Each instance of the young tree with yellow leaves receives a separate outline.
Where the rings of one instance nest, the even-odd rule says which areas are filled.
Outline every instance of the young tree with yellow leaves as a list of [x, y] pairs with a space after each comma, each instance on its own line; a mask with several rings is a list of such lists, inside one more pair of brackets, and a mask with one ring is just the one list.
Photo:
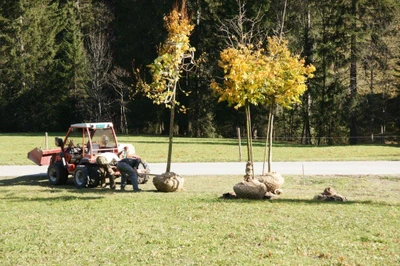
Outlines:
[[268, 47], [267, 51], [260, 47], [256, 47], [252, 45], [241, 45], [237, 48], [228, 48], [222, 51], [220, 55], [221, 59], [218, 65], [224, 70], [224, 81], [222, 85], [218, 84], [215, 80], [210, 84], [215, 93], [220, 96], [218, 101], [227, 101], [229, 105], [233, 105], [237, 109], [243, 106], [246, 112], [246, 127], [248, 154], [248, 161], [253, 164], [250, 109], [250, 104], [256, 105], [261, 104], [267, 105], [269, 110], [268, 142], [269, 152], [269, 166], [268, 171], [271, 172], [272, 148], [273, 114], [274, 105], [278, 104], [285, 108], [290, 108], [292, 104], [300, 102], [300, 97], [305, 91], [307, 87], [305, 83], [308, 77], [312, 77], [312, 72], [316, 71], [313, 65], [305, 66], [305, 61], [295, 54], [293, 57], [287, 47], [287, 42], [276, 37], [268, 38]]
[[[263, 74], [264, 79], [262, 83], [262, 87], [270, 89], [263, 89], [264, 98], [261, 102], [268, 107], [269, 112], [266, 147], [268, 147], [268, 172], [271, 173], [272, 155], [272, 136], [273, 128], [274, 108], [276, 104], [289, 109], [294, 103], [300, 103], [300, 96], [305, 92], [307, 88], [306, 84], [307, 78], [312, 78], [315, 67], [312, 65], [305, 66], [305, 60], [296, 55], [292, 55], [287, 46], [289, 42], [277, 37], [270, 37], [268, 40], [268, 53], [265, 58], [267, 66]], [[266, 155], [264, 158], [263, 176], [264, 173]]]
[[[247, 45], [241, 45], [224, 49], [220, 54], [219, 66], [223, 69], [224, 75], [223, 84], [218, 84], [214, 79], [210, 86], [219, 97], [219, 101], [227, 101], [229, 105], [233, 105], [237, 109], [244, 106], [246, 114], [246, 126], [248, 161], [246, 167], [245, 181], [234, 186], [237, 195], [240, 191], [241, 197], [258, 198], [263, 197], [269, 188], [265, 184], [267, 183], [272, 184], [270, 178], [276, 179], [275, 174], [271, 172], [272, 152], [273, 112], [276, 103], [285, 108], [290, 108], [292, 104], [300, 102], [300, 96], [306, 91], [306, 82], [307, 78], [311, 77], [316, 68], [313, 65], [305, 66], [305, 61], [296, 55], [292, 55], [288, 49], [286, 41], [276, 37], [268, 38], [268, 42], [267, 51], [259, 46]], [[264, 169], [261, 177], [255, 179], [253, 169], [253, 155], [252, 148], [251, 127], [250, 105], [264, 104], [269, 108], [268, 134], [266, 146], [269, 150], [268, 165], [268, 180], [264, 175]], [[273, 194], [278, 190], [274, 187]]]
[[[224, 75], [224, 81], [222, 85], [218, 84], [214, 79], [210, 86], [219, 97], [219, 101], [227, 101], [229, 105], [233, 105], [236, 110], [241, 107], [245, 107], [246, 119], [247, 150], [248, 156], [247, 169], [253, 169], [253, 161], [254, 161], [252, 148], [251, 125], [250, 104], [256, 105], [263, 101], [265, 97], [262, 91], [262, 83], [264, 81], [262, 74], [265, 69], [265, 60], [263, 60], [264, 56], [261, 49], [255, 48], [252, 44], [244, 45], [240, 44], [237, 48], [231, 47], [224, 50], [220, 53], [221, 60], [219, 62], [219, 66], [223, 69]], [[247, 178], [254, 178], [254, 174], [253, 171], [246, 171]]]
[[158, 56], [153, 63], [148, 66], [152, 75], [152, 83], [148, 84], [139, 78], [138, 85], [144, 92], [148, 98], [152, 99], [155, 104], [164, 104], [170, 110], [169, 146], [166, 173], [170, 173], [171, 166], [172, 148], [174, 121], [175, 106], [180, 106], [180, 110], [184, 112], [186, 107], [180, 105], [176, 100], [176, 93], [182, 73], [189, 70], [194, 64], [193, 60], [195, 48], [190, 46], [189, 38], [194, 28], [190, 21], [186, 6], [186, 0], [182, 0], [180, 8], [176, 5], [170, 13], [164, 17], [166, 29], [168, 33], [167, 38], [163, 44], [161, 44], [158, 50]]
[[[246, 179], [254, 179], [253, 164], [254, 159], [253, 156], [251, 132], [251, 121], [250, 104], [257, 105], [264, 97], [261, 93], [259, 85], [262, 78], [260, 74], [263, 69], [264, 65], [262, 50], [256, 40], [262, 36], [260, 29], [257, 25], [261, 20], [262, 14], [259, 12], [253, 20], [246, 17], [245, 3], [240, 0], [236, 0], [238, 5], [238, 13], [234, 18], [225, 20], [219, 27], [219, 31], [229, 48], [224, 49], [220, 54], [219, 66], [223, 69], [224, 75], [224, 79], [223, 84], [218, 84], [214, 79], [211, 83], [211, 87], [216, 94], [220, 96], [219, 101], [227, 101], [229, 105], [234, 105], [235, 109], [245, 107], [246, 119], [247, 151], [248, 155], [246, 169]], [[257, 46], [253, 45], [257, 42]]]

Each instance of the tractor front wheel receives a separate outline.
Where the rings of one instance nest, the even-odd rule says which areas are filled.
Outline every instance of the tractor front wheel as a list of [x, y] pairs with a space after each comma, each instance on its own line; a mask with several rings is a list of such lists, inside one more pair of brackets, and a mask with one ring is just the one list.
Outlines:
[[73, 180], [76, 187], [79, 188], [84, 188], [88, 186], [89, 178], [88, 171], [86, 167], [78, 167], [74, 172], [73, 176]]
[[62, 163], [52, 163], [48, 168], [47, 174], [49, 179], [50, 184], [55, 185], [62, 185], [66, 183], [68, 179], [68, 170], [63, 167]]

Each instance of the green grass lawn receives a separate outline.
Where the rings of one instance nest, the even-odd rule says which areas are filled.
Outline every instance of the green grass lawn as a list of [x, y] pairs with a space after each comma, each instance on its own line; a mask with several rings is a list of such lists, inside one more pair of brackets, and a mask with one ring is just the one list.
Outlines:
[[[227, 176], [185, 177], [185, 192], [157, 193], [151, 181], [141, 187], [145, 191], [141, 193], [113, 191], [106, 189], [77, 189], [72, 185], [51, 188], [45, 176], [0, 177], [0, 265], [305, 265], [399, 265], [400, 225], [400, 178], [391, 176], [315, 176], [311, 177], [287, 176], [283, 187], [284, 193], [276, 200], [255, 200], [221, 199], [222, 194], [231, 191], [234, 184], [242, 180], [242, 176]], [[322, 192], [326, 186], [332, 186], [341, 194], [348, 198], [348, 202], [319, 202], [313, 200], [313, 196]]]
[[[354, 160], [358, 161], [377, 160], [400, 160], [400, 151], [398, 145], [368, 145], [346, 146], [314, 146], [274, 143], [273, 150], [273, 161], [335, 161], [340, 160], [349, 161]], [[173, 143], [172, 158], [172, 162], [232, 162], [239, 161], [240, 158], [238, 141], [234, 139], [189, 138], [175, 137]], [[46, 143], [44, 134], [0, 134], [0, 143], [2, 143], [2, 150], [0, 153], [0, 165], [21, 165], [34, 164], [27, 157], [27, 153], [35, 147], [39, 147], [46, 148]], [[136, 153], [150, 163], [166, 162], [168, 147], [168, 137], [158, 136], [132, 136], [122, 135], [117, 138], [122, 143], [132, 143], [135, 147]], [[254, 143], [254, 157], [255, 161], [263, 161], [264, 157], [265, 145], [264, 141], [256, 140]], [[63, 134], [49, 134], [48, 143], [49, 148], [54, 148], [54, 136], [63, 136]], [[242, 154], [241, 161], [246, 161], [247, 157], [246, 143], [242, 143], [241, 148]]]
[[[232, 187], [242, 180], [243, 176], [185, 176], [185, 191], [173, 193], [157, 193], [151, 181], [141, 187], [145, 192], [139, 193], [113, 191], [106, 189], [76, 189], [73, 184], [51, 187], [46, 176], [20, 176], [16, 177], [0, 177], [0, 265], [342, 265], [400, 265], [400, 256], [398, 250], [400, 243], [400, 176], [285, 176], [284, 193], [276, 200], [257, 200], [223, 199], [222, 194], [232, 191]], [[330, 146], [318, 147], [273, 143], [273, 161], [400, 160], [399, 146], [390, 145]], [[174, 138], [173, 162], [192, 162], [239, 161], [239, 149], [237, 140], [222, 139]], [[19, 165], [34, 164], [27, 159], [27, 152], [34, 148], [46, 146], [44, 136], [36, 134], [0, 134], [3, 149], [0, 153], [0, 165]], [[168, 137], [120, 136], [118, 141], [133, 144], [138, 154], [150, 163], [165, 162], [167, 155]], [[332, 186], [341, 194], [347, 197], [348, 202], [321, 202], [313, 200], [314, 195], [321, 193], [328, 186]], [[254, 146], [255, 161], [263, 161], [264, 143], [255, 141]], [[242, 161], [246, 161], [246, 146], [242, 144]], [[49, 136], [49, 147], [53, 148], [54, 133]]]

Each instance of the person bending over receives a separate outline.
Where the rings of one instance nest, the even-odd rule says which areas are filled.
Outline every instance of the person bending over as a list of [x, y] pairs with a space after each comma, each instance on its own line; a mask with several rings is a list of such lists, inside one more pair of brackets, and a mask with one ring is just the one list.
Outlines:
[[125, 190], [125, 188], [127, 181], [127, 176], [129, 176], [132, 183], [134, 193], [135, 192], [140, 192], [141, 190], [138, 186], [138, 170], [140, 162], [140, 158], [124, 158], [118, 162], [117, 167], [121, 174], [121, 190]]
[[101, 174], [101, 185], [103, 188], [106, 187], [106, 183], [105, 178], [108, 177], [110, 182], [109, 181], [111, 190], [116, 188], [115, 183], [115, 174], [112, 168], [112, 165], [114, 165], [119, 161], [119, 157], [115, 154], [113, 153], [104, 153], [102, 154], [96, 158], [96, 161], [99, 167]]

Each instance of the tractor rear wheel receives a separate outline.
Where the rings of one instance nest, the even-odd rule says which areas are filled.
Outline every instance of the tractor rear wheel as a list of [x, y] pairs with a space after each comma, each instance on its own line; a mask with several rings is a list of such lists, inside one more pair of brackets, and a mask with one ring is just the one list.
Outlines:
[[50, 184], [55, 185], [62, 185], [66, 183], [68, 179], [68, 170], [63, 167], [62, 163], [52, 163], [48, 168], [47, 174], [49, 179]]
[[74, 172], [73, 176], [73, 180], [76, 187], [79, 188], [84, 188], [88, 186], [89, 178], [88, 171], [86, 167], [78, 167]]

